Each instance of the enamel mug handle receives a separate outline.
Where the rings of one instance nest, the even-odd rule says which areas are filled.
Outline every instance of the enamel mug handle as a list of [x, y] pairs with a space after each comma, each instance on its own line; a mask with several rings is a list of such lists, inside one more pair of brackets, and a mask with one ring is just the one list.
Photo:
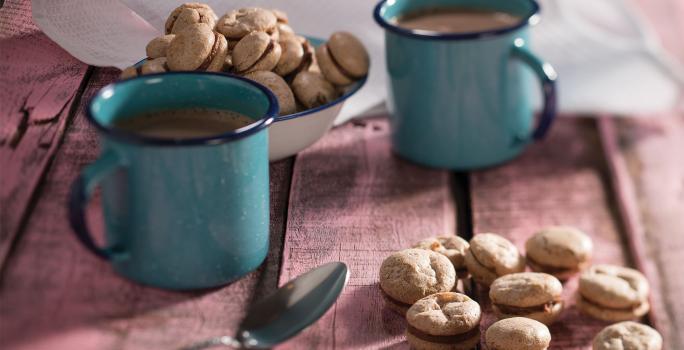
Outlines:
[[72, 228], [79, 241], [89, 250], [97, 256], [106, 260], [111, 260], [115, 254], [120, 254], [120, 250], [113, 247], [102, 248], [97, 246], [88, 228], [85, 216], [85, 209], [88, 202], [95, 189], [104, 178], [115, 170], [122, 167], [120, 160], [113, 152], [105, 152], [101, 157], [87, 167], [73, 183], [71, 187], [71, 191], [69, 201], [69, 220]]
[[512, 49], [512, 57], [521, 61], [530, 67], [541, 82], [543, 97], [543, 109], [538, 124], [531, 136], [534, 141], [543, 139], [551, 126], [556, 116], [557, 110], [557, 98], [555, 82], [557, 75], [554, 69], [550, 64], [543, 61], [533, 54], [526, 48], [525, 41], [521, 38], [517, 38]]

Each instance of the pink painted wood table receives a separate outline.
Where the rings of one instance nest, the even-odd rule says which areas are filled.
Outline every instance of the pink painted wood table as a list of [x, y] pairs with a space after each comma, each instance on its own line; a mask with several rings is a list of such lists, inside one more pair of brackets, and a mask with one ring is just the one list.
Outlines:
[[[267, 260], [258, 270], [224, 288], [192, 293], [176, 293], [140, 286], [116, 276], [108, 265], [89, 254], [75, 240], [66, 221], [65, 203], [69, 185], [81, 168], [97, 156], [97, 139], [84, 118], [84, 106], [97, 90], [118, 77], [117, 70], [89, 67], [70, 56], [39, 31], [30, 18], [31, 4], [25, 0], [0, 0], [0, 276], [0, 349], [173, 349], [208, 337], [232, 333], [250, 304], [306, 270], [329, 261], [345, 261], [352, 271], [349, 283], [338, 302], [319, 322], [279, 348], [288, 349], [350, 349], [409, 348], [404, 338], [405, 321], [383, 308], [377, 281], [378, 267], [384, 256], [434, 234], [455, 233], [467, 238], [480, 232], [499, 232], [520, 246], [535, 229], [552, 224], [572, 224], [591, 234], [596, 244], [596, 261], [633, 266], [645, 272], [651, 283], [652, 312], [642, 320], [661, 330], [668, 350], [684, 349], [684, 168], [684, 113], [680, 110], [640, 119], [613, 119], [603, 116], [563, 116], [546, 141], [532, 146], [521, 158], [501, 167], [468, 173], [455, 173], [419, 167], [391, 155], [387, 119], [380, 117], [338, 126], [316, 144], [294, 157], [271, 165], [271, 247]], [[684, 1], [639, 0], [643, 10], [656, 26], [667, 49], [684, 62]], [[572, 304], [552, 329], [552, 349], [591, 349], [590, 340], [605, 324], [580, 315]], [[483, 329], [494, 321], [484, 293], [475, 289], [471, 296], [481, 302], [485, 311]], [[92, 223], [102, 222], [96, 202], [88, 212]], [[573, 279], [565, 287], [568, 300], [578, 285]]]

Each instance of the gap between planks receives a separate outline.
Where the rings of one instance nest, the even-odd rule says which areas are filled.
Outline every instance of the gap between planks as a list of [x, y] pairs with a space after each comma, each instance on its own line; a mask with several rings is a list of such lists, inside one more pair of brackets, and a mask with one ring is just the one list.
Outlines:
[[[597, 245], [603, 247], [596, 252], [597, 261], [623, 264], [629, 261], [610, 196], [604, 161], [595, 151], [600, 144], [593, 120], [580, 118], [559, 119], [552, 141], [534, 145], [522, 156], [509, 164], [469, 174], [452, 175], [407, 164], [389, 153], [386, 120], [372, 120], [336, 128], [318, 144], [301, 154], [294, 172], [280, 283], [321, 263], [333, 260], [343, 260], [351, 266], [351, 282], [334, 308], [317, 323], [282, 348], [323, 347], [327, 348], [390, 347], [406, 347], [402, 338], [403, 322], [385, 311], [377, 291], [377, 268], [387, 252], [405, 248], [418, 239], [434, 235], [444, 223], [444, 214], [435, 214], [449, 199], [440, 194], [445, 188], [458, 201], [459, 218], [470, 215], [472, 223], [459, 223], [458, 232], [467, 237], [472, 232], [498, 232], [513, 240], [520, 248], [527, 236], [543, 226], [559, 223], [575, 225], [593, 234]], [[587, 349], [591, 339], [605, 324], [580, 315], [574, 307], [564, 313], [564, 321], [552, 327], [555, 337], [554, 346]], [[482, 330], [493, 321], [485, 295], [478, 295], [485, 311]], [[566, 298], [570, 303], [577, 287], [576, 280], [566, 285]], [[438, 199], [431, 205], [422, 204], [421, 195]], [[443, 190], [430, 192], [433, 185]]]
[[[642, 220], [641, 210], [636, 188], [623, 151], [620, 145], [620, 136], [617, 127], [617, 117], [609, 115], [601, 115], [596, 122], [601, 138], [603, 151], [609, 168], [612, 188], [615, 198], [615, 203], [621, 220], [628, 245], [635, 267], [643, 272], [652, 287], [652, 292], [649, 296], [651, 308], [647, 317], [652, 326], [660, 331], [666, 343], [671, 348], [676, 348], [681, 345], [681, 334], [676, 328], [676, 316], [671, 314], [677, 311], [667, 305], [666, 294], [671, 292], [661, 279], [668, 277], [663, 275], [656, 263], [647, 253], [648, 243], [647, 228]], [[673, 231], [679, 229], [674, 226]]]
[[350, 269], [349, 283], [335, 305], [317, 322], [279, 349], [324, 348], [328, 349], [387, 348], [402, 348], [406, 346], [403, 334], [403, 319], [384, 308], [377, 284], [377, 269], [384, 258], [391, 252], [409, 247], [418, 240], [435, 235], [455, 232], [456, 220], [451, 184], [454, 180], [449, 172], [420, 167], [391, 155], [389, 143], [389, 127], [386, 118], [372, 118], [353, 122], [335, 128], [316, 144], [299, 154], [293, 175], [280, 284], [310, 269], [330, 261], [344, 261]]
[[[631, 265], [641, 270], [651, 281], [653, 288], [651, 296], [657, 300], [660, 295], [659, 284], [653, 282], [642, 243], [643, 238], [634, 232], [634, 219], [627, 214], [625, 204], [634, 206], [633, 198], [628, 198], [625, 173], [616, 172], [616, 165], [619, 171], [619, 154], [614, 146], [615, 138], [611, 139], [606, 127], [612, 122], [605, 119], [563, 118], [556, 125], [550, 138], [554, 141], [535, 145], [518, 159], [504, 166], [471, 174], [474, 206], [474, 224], [477, 232], [488, 232], [500, 230], [522, 249], [527, 238], [536, 229], [549, 224], [566, 224], [578, 226], [592, 235], [595, 241], [595, 261]], [[562, 320], [564, 324], [555, 323], [551, 328], [554, 337], [552, 348], [590, 348], [587, 343], [605, 324], [580, 315], [571, 304], [566, 310]], [[575, 279], [565, 284], [566, 302], [577, 287]], [[485, 292], [481, 291], [480, 298], [484, 303], [485, 310], [489, 308]], [[658, 328], [657, 322], [652, 310], [647, 320]], [[575, 334], [558, 339], [555, 334], [559, 332]], [[487, 314], [483, 329], [494, 320]], [[604, 152], [593, 154], [596, 148], [601, 148]], [[570, 326], [564, 332], [559, 329]]]

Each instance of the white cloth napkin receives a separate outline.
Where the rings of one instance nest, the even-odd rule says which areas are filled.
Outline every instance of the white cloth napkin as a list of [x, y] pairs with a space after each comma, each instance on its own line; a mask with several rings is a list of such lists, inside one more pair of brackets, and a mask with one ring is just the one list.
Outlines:
[[562, 111], [585, 113], [605, 112], [610, 114], [637, 115], [674, 109], [684, 84], [684, 69], [661, 48], [658, 37], [640, 16], [631, 2], [624, 0], [544, 0], [542, 4], [542, 22], [533, 29], [532, 47], [558, 70], [559, 106]]
[[[554, 65], [559, 74], [559, 105], [562, 112], [605, 112], [617, 114], [626, 114], [654, 112], [673, 108], [684, 82], [682, 68], [669, 60], [647, 28], [641, 23], [627, 0], [543, 0], [542, 5], [542, 22], [533, 29], [533, 46], [540, 55]], [[162, 33], [166, 16], [183, 0], [33, 0], [33, 19], [49, 37], [78, 59], [90, 65], [124, 67], [132, 64], [144, 57], [146, 44], [152, 38]], [[342, 30], [353, 32], [362, 40], [369, 50], [372, 62], [370, 77], [365, 87], [347, 102], [337, 122], [382, 111], [386, 94], [385, 85], [386, 80], [383, 31], [372, 20], [372, 10], [376, 2], [367, 0], [326, 1], [314, 0], [280, 1], [270, 0], [206, 0], [219, 16], [228, 10], [245, 6], [277, 7], [287, 12], [294, 30], [301, 34], [325, 38], [335, 31]]]

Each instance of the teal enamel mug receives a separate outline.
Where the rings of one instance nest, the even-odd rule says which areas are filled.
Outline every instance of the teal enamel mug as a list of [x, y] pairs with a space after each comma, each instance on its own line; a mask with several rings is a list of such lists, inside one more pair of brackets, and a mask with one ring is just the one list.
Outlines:
[[[83, 170], [72, 186], [69, 207], [70, 223], [77, 237], [87, 249], [110, 262], [116, 272], [136, 282], [165, 289], [186, 290], [219, 286], [236, 279], [257, 268], [267, 255], [269, 240], [269, 190], [268, 127], [278, 112], [278, 104], [273, 94], [262, 86], [239, 77], [216, 73], [175, 72], [143, 76], [111, 84], [101, 89], [91, 101], [87, 109], [87, 118], [100, 136], [101, 153], [98, 159]], [[114, 122], [144, 113], [196, 107], [237, 112], [253, 119], [252, 123], [232, 131], [209, 137], [179, 138], [157, 138], [114, 127]], [[104, 221], [104, 244], [98, 245], [88, 228], [84, 214], [87, 201], [97, 187], [101, 187], [101, 199]]]
[[[385, 44], [388, 79], [388, 106], [390, 113], [391, 139], [394, 152], [402, 157], [427, 166], [459, 170], [468, 170], [496, 165], [518, 156], [530, 142], [544, 137], [556, 115], [555, 70], [529, 50], [528, 27], [538, 21], [539, 6], [534, 0], [383, 0], [375, 7], [374, 16], [377, 23], [385, 29]], [[409, 29], [399, 26], [397, 20], [408, 14], [440, 8], [457, 8], [501, 12], [515, 16], [520, 19], [516, 24], [494, 30], [452, 33], [443, 33]], [[533, 73], [540, 80], [544, 105], [538, 121], [534, 127], [533, 98]]]

